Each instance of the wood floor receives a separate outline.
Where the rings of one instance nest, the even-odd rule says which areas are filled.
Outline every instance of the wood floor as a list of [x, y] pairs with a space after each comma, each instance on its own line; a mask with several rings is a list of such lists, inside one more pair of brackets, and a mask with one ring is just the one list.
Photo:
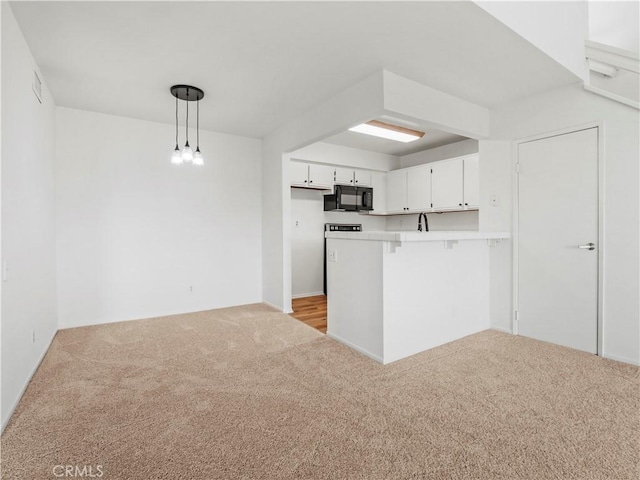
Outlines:
[[289, 315], [326, 334], [327, 326], [327, 303], [325, 294], [316, 296], [292, 299], [292, 303], [293, 313]]

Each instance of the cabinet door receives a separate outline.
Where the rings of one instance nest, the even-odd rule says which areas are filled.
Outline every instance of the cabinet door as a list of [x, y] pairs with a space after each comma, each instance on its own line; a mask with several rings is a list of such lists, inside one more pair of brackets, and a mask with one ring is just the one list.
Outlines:
[[407, 203], [407, 174], [405, 169], [387, 172], [387, 186], [386, 193], [387, 207], [386, 209], [388, 213], [397, 213], [406, 211]]
[[354, 173], [355, 182], [356, 186], [371, 187], [372, 185], [372, 172], [363, 170], [355, 170]]
[[387, 183], [387, 175], [382, 172], [371, 172], [371, 185], [373, 189], [373, 212], [380, 214], [386, 213], [387, 205], [386, 199], [387, 189], [386, 187]]
[[463, 185], [464, 207], [470, 209], [474, 209], [479, 207], [479, 155], [476, 155], [464, 158], [463, 165]]
[[459, 210], [463, 208], [463, 162], [462, 158], [461, 158], [432, 163], [432, 171], [432, 202], [434, 210]]
[[422, 211], [431, 210], [431, 177], [430, 173], [431, 169], [430, 165], [421, 165], [423, 166], [414, 167], [407, 170], [407, 205], [410, 211]]
[[308, 180], [308, 164], [299, 162], [291, 161], [290, 164], [290, 184], [294, 186], [307, 186]]
[[354, 173], [353, 169], [337, 167], [335, 169], [335, 183], [343, 185], [354, 185]]
[[334, 184], [334, 167], [325, 165], [309, 164], [309, 179], [308, 186], [313, 188], [332, 189]]

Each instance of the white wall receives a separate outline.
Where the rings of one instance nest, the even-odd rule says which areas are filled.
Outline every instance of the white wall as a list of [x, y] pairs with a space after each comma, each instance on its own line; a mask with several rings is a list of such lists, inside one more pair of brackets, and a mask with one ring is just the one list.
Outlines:
[[[2, 283], [2, 361], [1, 408], [3, 429], [56, 331], [56, 278], [54, 202], [54, 119], [55, 105], [46, 87], [43, 83], [43, 104], [39, 103], [31, 89], [34, 68], [38, 69], [7, 2], [2, 2], [2, 250], [2, 260], [8, 268], [7, 281]], [[35, 331], [35, 344], [31, 339]]]
[[320, 142], [318, 142], [293, 152], [289, 156], [291, 159], [348, 166], [352, 167], [386, 172], [395, 169], [400, 168], [400, 157], [348, 147]]
[[[512, 224], [512, 142], [501, 140], [482, 140], [479, 145], [480, 161], [480, 191], [479, 230], [490, 232], [501, 231], [512, 232]], [[513, 305], [512, 284], [512, 266], [513, 244], [511, 240], [503, 240], [504, 248], [490, 248], [490, 316], [492, 328], [507, 332], [512, 332]], [[496, 205], [490, 201], [493, 195], [496, 199]]]
[[[480, 230], [506, 230], [510, 225], [511, 200], [505, 198], [511, 190], [511, 164], [514, 152], [503, 143], [598, 121], [605, 123], [601, 139], [604, 146], [604, 230], [605, 238], [603, 352], [605, 356], [634, 363], [640, 363], [640, 247], [638, 226], [640, 221], [639, 168], [640, 147], [638, 110], [584, 91], [580, 85], [573, 85], [511, 103], [492, 113], [492, 126], [491, 143], [480, 140], [481, 169]], [[511, 262], [501, 262], [501, 266], [492, 263], [492, 276], [505, 278], [511, 274]], [[488, 205], [490, 192], [502, 192], [502, 209], [494, 210]], [[488, 174], [487, 168], [493, 169], [498, 174]]]
[[400, 157], [400, 164], [401, 168], [405, 168], [423, 164], [448, 159], [479, 152], [478, 140], [472, 139], [467, 139], [458, 142], [407, 155]]
[[587, 37], [588, 23], [587, 1], [521, 1], [517, 2], [501, 1], [475, 1], [479, 6], [528, 41], [580, 78], [586, 79], [587, 72], [584, 54], [584, 41]]
[[638, 1], [616, 1], [588, 0], [588, 27], [589, 40], [638, 53], [640, 49], [640, 31], [639, 27], [640, 5]]
[[261, 145], [259, 140], [204, 131], [200, 132], [201, 149], [205, 157], [205, 167], [198, 168], [188, 165], [176, 166], [169, 163], [174, 135], [174, 126], [59, 107], [56, 117], [56, 184], [59, 324], [60, 328], [196, 311], [261, 301]]

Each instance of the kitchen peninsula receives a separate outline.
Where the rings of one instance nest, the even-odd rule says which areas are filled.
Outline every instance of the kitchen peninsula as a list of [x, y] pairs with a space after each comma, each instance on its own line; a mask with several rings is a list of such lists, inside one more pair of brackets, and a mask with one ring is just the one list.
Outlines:
[[434, 231], [430, 232], [392, 231], [372, 232], [326, 232], [327, 246], [327, 276], [328, 290], [327, 335], [384, 364], [392, 362], [454, 340], [489, 328], [489, 248], [505, 248], [501, 243], [511, 235], [504, 233], [465, 231]]

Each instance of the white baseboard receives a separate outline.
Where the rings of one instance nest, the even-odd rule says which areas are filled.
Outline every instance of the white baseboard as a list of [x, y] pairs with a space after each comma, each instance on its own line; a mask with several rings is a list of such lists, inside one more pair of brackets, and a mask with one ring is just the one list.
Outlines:
[[0, 434], [2, 434], [12, 417], [27, 388], [35, 373], [39, 367], [50, 348], [53, 341], [58, 331], [57, 329], [56, 329], [48, 342], [46, 347], [43, 351], [35, 366], [32, 370], [26, 381], [21, 389], [19, 394], [16, 400], [10, 409], [8, 414], [6, 418], [2, 420], [2, 422], [0, 430]]
[[490, 326], [490, 329], [502, 332], [504, 333], [513, 334], [513, 332], [509, 329], [507, 329], [502, 327], [494, 326]]
[[384, 364], [383, 359], [380, 357], [347, 341], [340, 337], [328, 331], [327, 331], [326, 335], [331, 338], [349, 347], [370, 358], [378, 362], [379, 363]]
[[616, 361], [633, 365], [640, 366], [640, 362], [638, 360], [634, 360], [627, 358], [609, 354], [603, 354], [602, 357], [605, 358]]
[[292, 295], [292, 299], [295, 298], [305, 298], [309, 297], [318, 296], [324, 295], [324, 292], [314, 292], [310, 293], [307, 293]]
[[288, 311], [282, 308], [282, 307], [263, 300], [262, 303], [279, 311], [279, 312], [286, 313], [286, 314], [293, 313], [293, 310], [289, 309]]

